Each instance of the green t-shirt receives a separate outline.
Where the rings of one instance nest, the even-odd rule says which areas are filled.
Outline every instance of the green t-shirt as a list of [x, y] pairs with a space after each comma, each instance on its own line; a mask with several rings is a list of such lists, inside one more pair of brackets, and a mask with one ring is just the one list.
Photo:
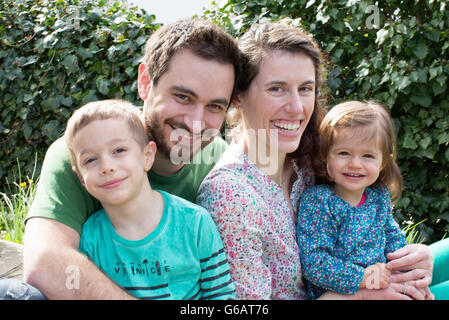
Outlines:
[[[27, 219], [34, 217], [41, 217], [53, 219], [63, 223], [81, 233], [82, 225], [91, 214], [102, 208], [100, 202], [91, 196], [81, 184], [71, 167], [67, 145], [63, 137], [53, 143], [48, 150], [43, 163], [35, 198], [31, 206]], [[171, 176], [162, 176], [150, 170], [148, 174], [152, 188], [165, 191], [195, 203], [196, 195], [200, 184], [227, 148], [227, 143], [217, 136], [211, 143], [196, 155], [190, 164], [186, 164], [179, 172]]]
[[204, 208], [167, 193], [161, 191], [164, 201], [164, 207], [161, 219], [155, 230], [142, 239], [134, 241], [123, 238], [115, 230], [106, 213], [103, 209], [91, 215], [83, 226], [80, 244], [80, 251], [84, 253], [117, 284], [128, 291], [133, 295], [142, 299], [235, 299], [235, 287], [232, 281], [221, 239], [216, 226], [208, 212]]

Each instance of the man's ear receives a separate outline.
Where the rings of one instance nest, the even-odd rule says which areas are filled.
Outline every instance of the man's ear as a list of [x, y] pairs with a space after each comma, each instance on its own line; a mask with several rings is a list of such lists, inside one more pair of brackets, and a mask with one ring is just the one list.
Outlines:
[[144, 159], [145, 163], [144, 164], [144, 168], [145, 172], [149, 171], [153, 165], [157, 149], [156, 145], [154, 141], [150, 141], [144, 148]]
[[149, 91], [151, 87], [151, 79], [147, 71], [146, 70], [146, 65], [145, 63], [141, 63], [138, 68], [138, 92], [141, 99], [145, 101], [148, 97]]
[[83, 186], [85, 186], [85, 185], [84, 181], [82, 177], [78, 172], [78, 171], [75, 166], [72, 166], [72, 169], [76, 175], [78, 179]]

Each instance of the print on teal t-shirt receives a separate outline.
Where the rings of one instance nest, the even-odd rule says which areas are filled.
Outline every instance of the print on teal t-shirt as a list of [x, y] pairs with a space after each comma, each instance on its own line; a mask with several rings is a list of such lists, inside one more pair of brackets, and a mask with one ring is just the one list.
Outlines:
[[128, 240], [119, 236], [114, 229], [106, 213], [103, 209], [92, 215], [83, 226], [80, 245], [80, 251], [84, 253], [115, 282], [135, 296], [144, 299], [229, 299], [235, 297], [234, 284], [230, 276], [229, 267], [218, 231], [211, 217], [205, 209], [178, 197], [159, 190], [164, 197], [164, 209], [162, 217], [156, 229], [144, 238], [136, 241]]

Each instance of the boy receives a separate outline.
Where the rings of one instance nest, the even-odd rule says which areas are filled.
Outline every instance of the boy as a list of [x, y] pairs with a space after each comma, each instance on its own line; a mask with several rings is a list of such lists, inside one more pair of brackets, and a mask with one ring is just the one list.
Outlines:
[[162, 191], [152, 190], [147, 175], [153, 163], [156, 151], [156, 144], [149, 139], [140, 118], [138, 109], [128, 102], [117, 100], [106, 100], [89, 103], [76, 111], [68, 121], [65, 137], [68, 147], [72, 168], [87, 191], [101, 202], [103, 208], [92, 215], [83, 226], [80, 243], [80, 251], [84, 253], [115, 282], [134, 296], [144, 299], [223, 299], [234, 298], [234, 285], [231, 279], [221, 240], [215, 225], [206, 210], [181, 198]]

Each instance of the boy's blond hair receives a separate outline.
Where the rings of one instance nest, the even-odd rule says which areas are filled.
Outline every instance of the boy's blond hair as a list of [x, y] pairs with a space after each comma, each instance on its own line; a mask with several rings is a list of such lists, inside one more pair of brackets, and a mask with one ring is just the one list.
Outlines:
[[134, 139], [143, 149], [152, 139], [146, 131], [142, 122], [140, 109], [132, 104], [123, 100], [103, 100], [88, 103], [75, 111], [68, 121], [64, 136], [69, 150], [69, 154], [72, 167], [79, 172], [73, 146], [74, 138], [79, 131], [80, 130], [95, 120], [99, 120], [118, 119], [125, 120]]

